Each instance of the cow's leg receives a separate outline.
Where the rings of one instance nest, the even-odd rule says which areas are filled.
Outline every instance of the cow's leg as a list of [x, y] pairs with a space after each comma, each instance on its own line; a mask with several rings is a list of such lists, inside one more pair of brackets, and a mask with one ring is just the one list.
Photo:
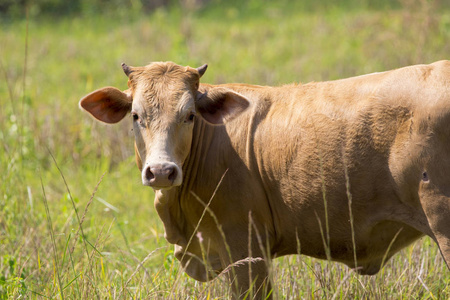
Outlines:
[[237, 261], [226, 268], [227, 275], [232, 289], [233, 299], [272, 299], [271, 296], [267, 297], [271, 290], [271, 286], [268, 277], [268, 270], [266, 261], [259, 257], [254, 257], [250, 258], [245, 258]]
[[259, 240], [253, 236], [249, 244], [248, 237], [233, 233], [240, 232], [236, 230], [236, 232], [225, 234], [227, 242], [233, 243], [233, 247], [229, 247], [222, 243], [219, 253], [224, 271], [229, 280], [232, 291], [233, 299], [271, 299], [271, 296], [267, 297], [272, 292], [269, 277], [269, 268], [270, 254], [264, 253], [268, 251], [261, 243], [265, 238], [263, 237]]
[[[425, 171], [421, 183], [420, 182], [419, 193], [420, 201], [433, 236], [432, 237], [437, 243], [447, 265], [450, 270], [450, 177], [444, 178], [435, 178], [431, 172], [428, 175]], [[449, 182], [445, 182], [447, 179]]]

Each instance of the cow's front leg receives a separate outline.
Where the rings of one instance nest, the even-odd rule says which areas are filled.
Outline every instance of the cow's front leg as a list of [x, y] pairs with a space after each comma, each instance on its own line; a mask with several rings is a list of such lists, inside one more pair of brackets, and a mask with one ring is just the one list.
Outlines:
[[[259, 244], [257, 239], [252, 239], [252, 243], [248, 243], [248, 237], [239, 237], [232, 234], [225, 234], [228, 242], [233, 243], [233, 247], [227, 247], [223, 244], [219, 253], [223, 268], [223, 274], [228, 277], [232, 291], [233, 299], [272, 299], [272, 289], [269, 277], [270, 259], [270, 254], [263, 253], [267, 248]], [[249, 245], [251, 249], [249, 251]]]
[[272, 299], [271, 294], [272, 292], [270, 282], [268, 276], [268, 270], [267, 263], [262, 257], [248, 257], [237, 261], [227, 266], [224, 272], [228, 278], [231, 286], [233, 299]]

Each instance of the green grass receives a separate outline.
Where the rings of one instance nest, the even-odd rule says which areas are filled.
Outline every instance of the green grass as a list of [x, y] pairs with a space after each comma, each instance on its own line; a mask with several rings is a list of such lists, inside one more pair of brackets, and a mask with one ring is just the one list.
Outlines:
[[[126, 79], [119, 64], [143, 65], [152, 61], [167, 60], [196, 67], [208, 62], [209, 66], [203, 80], [210, 83], [239, 82], [273, 85], [334, 79], [450, 58], [450, 9], [443, 5], [437, 7], [433, 1], [405, 1], [403, 6], [393, 9], [370, 9], [371, 5], [341, 6], [289, 5], [285, 2], [251, 1], [244, 5], [234, 4], [225, 7], [215, 3], [197, 10], [184, 10], [178, 7], [159, 9], [149, 16], [131, 12], [53, 19], [38, 16], [10, 21], [0, 21], [0, 190], [0, 299], [31, 298], [99, 299], [140, 298], [179, 299], [228, 298], [229, 290], [224, 278], [205, 284], [197, 283], [181, 272], [170, 245], [164, 240], [162, 224], [153, 209], [153, 190], [141, 186], [139, 172], [134, 164], [131, 122], [125, 121], [116, 126], [101, 126], [78, 109], [78, 100], [89, 91], [108, 85], [126, 89]], [[320, 261], [303, 256], [293, 256], [276, 259], [272, 275], [276, 285], [276, 299], [338, 299], [359, 298], [382, 299], [447, 299], [450, 295], [450, 275], [434, 243], [427, 237], [395, 256], [376, 277], [358, 276], [341, 264]], [[82, 218], [83, 235], [78, 232]]]

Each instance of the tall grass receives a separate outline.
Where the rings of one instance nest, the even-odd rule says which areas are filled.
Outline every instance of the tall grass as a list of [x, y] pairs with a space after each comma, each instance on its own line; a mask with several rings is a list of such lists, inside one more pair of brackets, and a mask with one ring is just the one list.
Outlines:
[[[0, 190], [0, 298], [139, 298], [143, 299], [228, 298], [231, 292], [223, 277], [205, 284], [196, 282], [181, 272], [170, 245], [163, 238], [163, 227], [153, 208], [153, 192], [141, 186], [133, 156], [131, 125], [128, 119], [115, 127], [99, 125], [77, 109], [78, 99], [94, 89], [108, 85], [126, 89], [126, 79], [120, 69], [120, 64], [141, 65], [160, 60], [171, 60], [181, 64], [197, 66], [207, 62], [210, 66], [203, 79], [209, 83], [240, 82], [269, 85], [334, 79], [448, 58], [450, 51], [450, 12], [448, 6], [434, 1], [404, 1], [400, 7], [374, 10], [370, 5], [324, 5], [319, 7], [267, 1], [234, 2], [226, 7], [213, 3], [203, 7], [159, 9], [150, 15], [129, 12], [52, 20], [38, 16], [0, 22]], [[276, 299], [359, 298], [392, 299], [448, 299], [450, 276], [434, 243], [427, 237], [398, 254], [374, 277], [358, 276], [343, 265], [301, 256], [292, 256], [275, 259], [271, 275]]]

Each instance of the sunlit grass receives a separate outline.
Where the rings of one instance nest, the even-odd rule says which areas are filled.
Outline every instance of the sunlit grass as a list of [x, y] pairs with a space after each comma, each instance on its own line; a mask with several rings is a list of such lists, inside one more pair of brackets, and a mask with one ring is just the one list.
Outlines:
[[[395, 10], [369, 10], [363, 7], [350, 10], [338, 7], [315, 10], [265, 3], [264, 7], [245, 6], [245, 13], [236, 5], [218, 8], [214, 5], [186, 13], [178, 8], [160, 9], [149, 15], [138, 14], [104, 15], [56, 20], [33, 18], [28, 21], [29, 35], [25, 35], [27, 23], [25, 19], [2, 23], [0, 35], [0, 189], [0, 298], [72, 298], [199, 299], [228, 298], [230, 291], [224, 277], [203, 285], [189, 278], [181, 270], [170, 245], [165, 241], [163, 227], [153, 207], [153, 191], [141, 185], [139, 173], [134, 163], [131, 124], [128, 119], [115, 126], [101, 126], [78, 110], [78, 100], [87, 93], [99, 87], [110, 85], [126, 89], [126, 79], [119, 64], [143, 65], [152, 61], [169, 60], [192, 66], [210, 64], [203, 81], [212, 83], [239, 82], [271, 85], [334, 79], [449, 58], [450, 48], [450, 11], [434, 8], [433, 2], [423, 2], [421, 7], [408, 6]], [[382, 299], [448, 299], [450, 276], [434, 242], [425, 238], [393, 257], [375, 277], [359, 276], [343, 265], [300, 256], [292, 256], [275, 259], [272, 277], [276, 287], [274, 294], [276, 299], [340, 299], [359, 298]], [[28, 45], [25, 65], [25, 40]], [[79, 231], [81, 222], [84, 235]]]

